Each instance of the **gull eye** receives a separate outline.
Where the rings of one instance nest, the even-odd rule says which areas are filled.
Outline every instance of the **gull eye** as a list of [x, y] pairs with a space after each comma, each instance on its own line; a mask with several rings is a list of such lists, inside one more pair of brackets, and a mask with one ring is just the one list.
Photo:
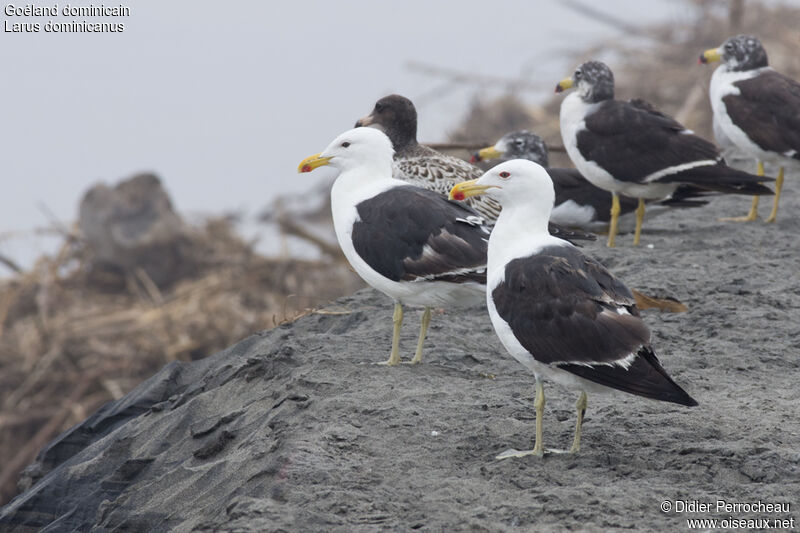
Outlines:
[[351, 143], [347, 141], [346, 141], [341, 144], [341, 147], [346, 148], [348, 148], [349, 147]]
[[374, 108], [376, 112], [380, 112], [382, 111], [384, 106], [382, 104], [378, 103], [376, 103]]
[[582, 75], [582, 73], [580, 70], [576, 70], [573, 76], [576, 80], [580, 79]]
[[506, 179], [510, 177], [510, 173], [506, 171], [503, 171], [499, 173], [499, 177], [503, 179]]
[[732, 43], [726, 43], [724, 48], [725, 48], [726, 51], [732, 51], [733, 49], [734, 48]]

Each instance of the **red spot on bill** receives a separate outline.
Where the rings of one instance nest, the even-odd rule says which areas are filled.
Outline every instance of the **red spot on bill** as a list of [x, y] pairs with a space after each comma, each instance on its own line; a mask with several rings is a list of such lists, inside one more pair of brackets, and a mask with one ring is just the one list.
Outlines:
[[306, 172], [310, 172], [312, 169], [312, 167], [308, 164], [307, 164], [302, 167], [301, 172], [306, 173]]

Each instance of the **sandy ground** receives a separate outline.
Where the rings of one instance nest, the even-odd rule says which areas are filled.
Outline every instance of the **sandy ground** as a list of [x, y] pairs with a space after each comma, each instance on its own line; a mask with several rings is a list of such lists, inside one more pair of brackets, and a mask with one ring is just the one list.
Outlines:
[[[483, 308], [434, 315], [423, 365], [390, 368], [372, 363], [387, 359], [391, 334], [391, 301], [369, 289], [332, 303], [327, 311], [252, 337], [213, 358], [187, 365], [173, 365], [53, 445], [31, 472], [48, 475], [0, 511], [2, 531], [89, 531], [337, 531], [684, 531], [690, 518], [791, 520], [800, 529], [800, 367], [800, 179], [788, 179], [777, 225], [718, 223], [717, 216], [744, 214], [750, 198], [719, 198], [706, 208], [664, 214], [646, 225], [641, 248], [631, 248], [631, 236], [622, 236], [611, 250], [598, 243], [585, 248], [632, 287], [681, 299], [691, 309], [685, 314], [644, 313], [663, 365], [701, 405], [691, 409], [620, 394], [590, 396], [581, 454], [497, 461], [494, 456], [508, 448], [530, 448], [534, 431], [533, 378], [500, 347]], [[575, 393], [546, 384], [545, 445], [568, 448], [573, 434]], [[790, 504], [778, 512], [717, 509], [717, 500]], [[408, 311], [401, 346], [407, 360], [413, 352], [421, 311]], [[711, 503], [710, 512], [677, 512], [683, 501]], [[673, 510], [662, 512], [665, 500]]]

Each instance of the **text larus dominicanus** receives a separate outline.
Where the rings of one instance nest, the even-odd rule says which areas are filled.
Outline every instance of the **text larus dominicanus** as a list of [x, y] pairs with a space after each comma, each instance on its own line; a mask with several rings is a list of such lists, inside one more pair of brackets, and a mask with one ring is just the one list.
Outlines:
[[371, 286], [395, 300], [392, 348], [387, 365], [399, 364], [399, 334], [403, 318], [402, 304], [424, 306], [418, 345], [412, 363], [421, 362], [423, 345], [430, 320], [432, 306], [443, 307], [480, 304], [485, 292], [487, 239], [489, 232], [482, 219], [473, 209], [447, 200], [439, 194], [392, 178], [392, 147], [389, 138], [379, 130], [363, 127], [347, 131], [335, 139], [322, 153], [311, 156], [300, 163], [298, 171], [307, 173], [320, 166], [331, 165], [340, 172], [331, 189], [331, 206], [336, 236], [345, 256], [355, 271]]
[[[748, 35], [738, 35], [727, 40], [718, 48], [707, 50], [701, 55], [699, 61], [703, 63], [722, 61], [721, 65], [715, 70], [711, 80], [709, 94], [712, 107], [715, 132], [719, 131], [740, 150], [757, 159], [757, 175], [764, 176], [763, 162], [771, 162], [779, 165], [779, 171], [775, 184], [775, 196], [772, 211], [765, 221], [769, 223], [776, 221], [780, 194], [784, 178], [784, 166], [800, 168], [800, 83], [780, 73], [769, 67], [767, 55], [760, 41], [756, 37]], [[758, 196], [754, 196], [749, 215], [727, 220], [744, 221], [757, 220]]]
[[[445, 154], [419, 144], [417, 140], [417, 110], [409, 99], [400, 95], [394, 94], [382, 98], [377, 101], [371, 113], [356, 122], [356, 127], [366, 126], [378, 128], [389, 136], [395, 150], [393, 169], [393, 177], [420, 187], [438, 192], [446, 197], [452, 186], [459, 182], [479, 178], [483, 171], [464, 160]], [[467, 203], [486, 218], [491, 225], [496, 219], [500, 209], [496, 203], [487, 198], [475, 198]], [[551, 234], [565, 239], [576, 240], [596, 240], [595, 235], [578, 230], [570, 230], [552, 222], [548, 227]]]
[[[541, 137], [527, 130], [508, 133], [499, 139], [495, 145], [483, 148], [473, 155], [471, 162], [485, 161], [496, 165], [512, 159], [524, 159], [535, 162], [545, 167], [553, 182], [555, 191], [555, 203], [550, 220], [560, 225], [571, 228], [576, 227], [590, 231], [607, 231], [611, 216], [609, 210], [612, 200], [611, 193], [592, 184], [575, 168], [555, 168], [549, 166], [549, 152], [546, 144]], [[690, 185], [680, 185], [668, 199], [650, 202], [646, 205], [651, 214], [662, 213], [673, 207], [697, 207], [706, 205], [708, 201], [697, 199], [704, 196], [709, 192]], [[638, 204], [636, 199], [620, 194], [620, 216], [618, 224], [618, 232], [634, 231], [635, 227], [634, 213]]]
[[583, 415], [587, 406], [587, 393], [614, 389], [653, 399], [691, 406], [698, 403], [672, 380], [659, 362], [651, 345], [650, 332], [640, 317], [630, 291], [599, 263], [583, 255], [577, 247], [547, 234], [546, 226], [554, 200], [552, 181], [543, 167], [530, 161], [512, 160], [491, 169], [479, 179], [457, 185], [450, 191], [451, 198], [460, 199], [486, 194], [499, 202], [503, 208], [489, 239], [486, 300], [491, 320], [500, 341], [514, 358], [534, 373], [536, 386], [536, 438], [533, 450], [526, 452], [513, 451], [502, 454], [499, 458], [544, 453], [542, 437], [542, 420], [545, 401], [542, 380], [546, 378], [581, 392], [577, 404], [577, 420], [572, 452], [579, 451]]
[[563, 79], [556, 87], [557, 93], [574, 86], [578, 89], [563, 100], [560, 110], [560, 123], [562, 138], [569, 157], [583, 176], [595, 185], [613, 193], [608, 245], [613, 247], [620, 212], [619, 193], [638, 199], [634, 245], [639, 243], [646, 199], [660, 199], [668, 197], [683, 183], [718, 192], [744, 194], [772, 194], [771, 190], [760, 183], [764, 179], [726, 166], [716, 147], [642, 100], [620, 101], [614, 99], [614, 79], [611, 71], [603, 62], [591, 61], [580, 65], [570, 78]]

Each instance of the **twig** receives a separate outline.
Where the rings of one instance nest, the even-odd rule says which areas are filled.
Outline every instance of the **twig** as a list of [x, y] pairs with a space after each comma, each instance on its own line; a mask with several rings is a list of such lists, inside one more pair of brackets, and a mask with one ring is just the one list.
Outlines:
[[60, 345], [55, 344], [40, 359], [33, 370], [25, 379], [5, 400], [3, 406], [3, 410], [15, 407], [20, 400], [27, 395], [29, 391], [38, 381], [41, 376], [46, 373], [49, 368], [62, 352]]
[[22, 269], [16, 262], [0, 253], [0, 264], [2, 264], [11, 270], [16, 273], [21, 273]]
[[461, 149], [470, 151], [483, 148], [492, 145], [493, 143], [488, 141], [484, 142], [472, 141], [474, 142], [449, 142], [427, 143], [423, 144], [435, 150], [457, 150]]
[[[435, 150], [457, 150], [461, 149], [466, 150], [472, 150], [479, 149], [495, 144], [492, 142], [477, 142], [473, 141], [471, 142], [423, 143], [427, 146]], [[565, 153], [566, 151], [563, 145], [550, 144], [547, 151]]]
[[22, 447], [12, 459], [5, 464], [0, 474], [0, 495], [10, 494], [14, 492], [15, 481], [23, 467], [31, 461], [39, 451], [60, 429], [70, 414], [73, 404], [79, 401], [86, 391], [100, 375], [102, 371], [95, 371], [90, 374], [77, 386], [58, 412]]
[[9, 312], [13, 304], [16, 300], [21, 290], [19, 287], [11, 287], [3, 292], [0, 296], [0, 338], [2, 338], [4, 329], [4, 325]]
[[423, 106], [434, 101], [439, 99], [463, 86], [458, 80], [448, 79], [442, 83], [422, 93], [415, 96], [414, 100], [418, 106]]
[[124, 392], [122, 388], [116, 380], [110, 379], [102, 379], [101, 383], [105, 389], [111, 396], [114, 400], [118, 400], [124, 396]]
[[278, 218], [277, 222], [281, 230], [286, 233], [306, 240], [317, 246], [323, 253], [335, 259], [339, 260], [343, 258], [342, 253], [338, 247], [311, 233], [304, 228], [287, 217], [283, 216]]
[[312, 314], [315, 310], [307, 308], [302, 311], [295, 312], [294, 316], [288, 317], [284, 314], [284, 318], [278, 322], [276, 315], [273, 314], [273, 321], [275, 324], [277, 326], [293, 322], [308, 315]]
[[629, 35], [644, 36], [649, 36], [642, 28], [632, 25], [627, 22], [608, 13], [587, 5], [577, 0], [562, 0], [560, 4], [570, 9], [595, 21], [600, 22], [624, 32]]
[[313, 314], [324, 315], [348, 315], [353, 313], [349, 310], [342, 310], [338, 311], [332, 310], [318, 309], [316, 310], [312, 310]]
[[540, 83], [536, 83], [519, 78], [511, 78], [496, 76], [477, 74], [439, 66], [417, 61], [410, 61], [406, 63], [406, 67], [410, 70], [419, 72], [423, 74], [447, 78], [452, 82], [457, 82], [461, 84], [490, 85], [494, 85], [509, 88], [540, 92], [544, 86]]
[[145, 270], [140, 267], [136, 267], [134, 271], [135, 276], [140, 282], [148, 295], [156, 306], [161, 306], [165, 302], [162, 294], [155, 283]]
[[46, 216], [57, 231], [70, 241], [75, 241], [79, 240], [78, 236], [74, 232], [70, 231], [66, 224], [64, 224], [46, 204], [40, 201], [37, 205], [38, 209]]
[[55, 408], [43, 408], [45, 409], [29, 410], [23, 413], [12, 416], [6, 414], [0, 415], [0, 429], [33, 423], [37, 422], [42, 419], [48, 419], [52, 417], [55, 412]]
[[35, 300], [37, 307], [37, 314], [41, 328], [41, 333], [44, 340], [49, 339], [50, 333], [50, 295], [53, 282], [53, 275], [52, 270], [43, 265], [42, 272], [38, 289], [36, 293]]

